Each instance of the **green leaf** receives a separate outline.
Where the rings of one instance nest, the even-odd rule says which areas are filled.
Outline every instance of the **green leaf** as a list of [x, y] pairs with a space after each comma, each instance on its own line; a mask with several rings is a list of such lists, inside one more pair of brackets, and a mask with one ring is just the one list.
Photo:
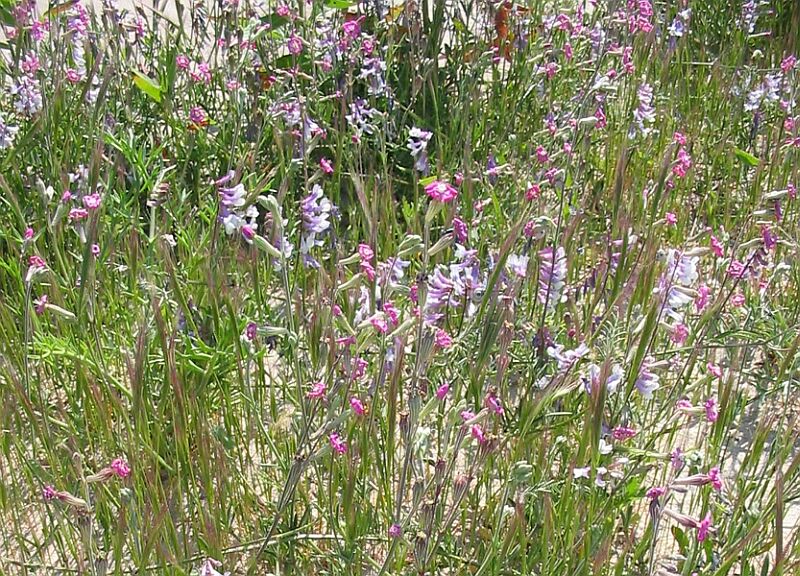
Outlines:
[[686, 535], [685, 531], [677, 526], [673, 526], [671, 531], [677, 543], [678, 543], [679, 549], [682, 555], [686, 555], [688, 549], [689, 543], [688, 537]]
[[325, 7], [336, 9], [346, 9], [358, 3], [354, 0], [325, 0], [324, 3]]
[[161, 86], [154, 80], [137, 70], [133, 70], [133, 81], [138, 88], [155, 101], [159, 103], [161, 102]]
[[751, 166], [757, 166], [760, 161], [757, 157], [743, 150], [738, 148], [734, 148], [734, 155], [741, 161]]

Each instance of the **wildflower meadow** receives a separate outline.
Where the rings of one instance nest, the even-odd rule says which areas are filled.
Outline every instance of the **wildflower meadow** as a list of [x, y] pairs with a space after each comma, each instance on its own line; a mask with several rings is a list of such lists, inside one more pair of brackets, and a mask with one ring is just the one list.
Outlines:
[[0, 1], [0, 575], [159, 575], [788, 576], [800, 574], [800, 168], [800, 4], [795, 0], [72, 0], [62, 2]]

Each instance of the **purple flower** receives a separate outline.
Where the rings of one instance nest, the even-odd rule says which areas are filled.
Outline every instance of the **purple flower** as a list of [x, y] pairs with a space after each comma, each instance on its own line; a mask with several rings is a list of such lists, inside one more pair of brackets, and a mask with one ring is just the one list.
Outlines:
[[659, 382], [659, 376], [649, 371], [649, 368], [653, 361], [653, 359], [648, 357], [644, 361], [641, 366], [640, 370], [635, 382], [635, 385], [638, 391], [646, 398], [651, 398], [654, 391], [660, 387]]
[[329, 435], [329, 441], [331, 446], [337, 454], [341, 455], [347, 452], [347, 446], [346, 441], [342, 439], [338, 433], [334, 432]]
[[12, 126], [5, 123], [4, 119], [0, 115], [0, 150], [6, 149], [12, 146], [15, 138], [19, 130], [18, 126]]
[[529, 260], [528, 256], [514, 254], [510, 254], [507, 260], [507, 265], [513, 273], [522, 278], [526, 277], [528, 264]]
[[32, 116], [41, 111], [43, 105], [42, 96], [35, 80], [27, 76], [23, 76], [18, 80], [14, 81], [10, 89], [10, 93], [16, 97], [14, 105], [17, 112], [26, 116]]
[[549, 247], [539, 251], [539, 258], [540, 262], [539, 271], [539, 283], [538, 298], [541, 303], [547, 305], [548, 309], [552, 309], [561, 299], [567, 273], [567, 263], [564, 248], [559, 246], [554, 253], [553, 248]]
[[571, 368], [575, 363], [590, 352], [589, 348], [585, 343], [581, 343], [576, 349], [564, 351], [564, 346], [560, 344], [547, 348], [547, 354], [555, 359], [558, 364], [558, 369], [560, 372], [564, 372]]
[[396, 523], [393, 523], [388, 530], [388, 534], [390, 538], [394, 539], [399, 538], [402, 534], [402, 529], [400, 525]]
[[427, 146], [432, 136], [432, 132], [430, 132], [414, 127], [409, 132], [407, 147], [415, 161], [414, 168], [423, 174], [427, 174], [429, 170], [429, 166], [427, 152]]
[[[651, 126], [655, 121], [655, 110], [652, 105], [653, 99], [653, 89], [648, 83], [642, 83], [637, 91], [637, 97], [640, 104], [634, 112], [634, 120], [639, 131], [643, 136], [647, 136], [652, 130]], [[635, 135], [632, 132], [631, 136]]]

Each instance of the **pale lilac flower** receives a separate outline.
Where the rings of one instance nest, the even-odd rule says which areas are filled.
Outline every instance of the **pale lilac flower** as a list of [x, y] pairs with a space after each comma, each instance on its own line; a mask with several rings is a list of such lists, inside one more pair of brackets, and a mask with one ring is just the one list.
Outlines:
[[[598, 391], [601, 384], [600, 380], [601, 372], [601, 368], [595, 364], [591, 364], [588, 369], [588, 372], [583, 375], [584, 390], [591, 395]], [[613, 395], [617, 390], [619, 385], [622, 381], [624, 375], [622, 369], [619, 365], [615, 364], [611, 366], [611, 371], [605, 383], [605, 387], [608, 395]]]
[[654, 360], [648, 356], [643, 362], [636, 380], [635, 385], [638, 391], [646, 398], [651, 398], [653, 393], [660, 387], [659, 380], [659, 376], [649, 371], [649, 368], [653, 361]]
[[17, 112], [26, 116], [32, 116], [41, 111], [43, 104], [42, 95], [35, 80], [27, 76], [21, 76], [18, 80], [14, 81], [10, 89], [11, 95], [16, 96], [14, 106]]
[[424, 174], [428, 174], [429, 166], [427, 152], [427, 147], [428, 143], [432, 137], [433, 133], [413, 126], [409, 132], [407, 147], [415, 161], [414, 165], [416, 170]]
[[548, 309], [554, 308], [557, 303], [561, 301], [562, 293], [565, 286], [565, 282], [567, 273], [567, 265], [566, 256], [564, 248], [559, 246], [555, 251], [550, 247], [545, 248], [539, 252], [539, 283], [538, 298], [540, 302], [547, 305]]
[[19, 131], [19, 127], [6, 124], [2, 116], [0, 116], [0, 151], [9, 148], [13, 145], [16, 135]]
[[524, 278], [527, 274], [527, 270], [529, 258], [523, 255], [512, 254], [507, 257], [507, 265], [513, 273], [522, 278]]
[[555, 359], [558, 364], [558, 369], [560, 372], [564, 372], [571, 368], [574, 364], [589, 353], [590, 349], [585, 343], [581, 343], [576, 349], [564, 351], [564, 346], [560, 344], [547, 348], [547, 354]]
[[222, 573], [217, 570], [222, 564], [221, 562], [216, 560], [212, 558], [207, 558], [199, 568], [198, 576], [230, 576], [229, 572]]
[[591, 470], [591, 467], [587, 466], [588, 467], [574, 467], [572, 473], [573, 471], [573, 478], [575, 479], [584, 478], [589, 479]]
[[634, 112], [634, 119], [639, 132], [644, 136], [649, 135], [652, 130], [651, 125], [656, 121], [655, 110], [653, 106], [653, 89], [648, 83], [642, 83], [637, 92], [637, 97], [640, 104]]

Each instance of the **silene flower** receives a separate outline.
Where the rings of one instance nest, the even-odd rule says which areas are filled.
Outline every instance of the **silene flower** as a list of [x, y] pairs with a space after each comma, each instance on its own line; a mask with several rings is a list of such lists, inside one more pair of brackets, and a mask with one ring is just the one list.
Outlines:
[[444, 203], [448, 203], [455, 199], [458, 194], [458, 190], [448, 183], [439, 180], [435, 180], [426, 186], [425, 187], [425, 193], [432, 199]]

